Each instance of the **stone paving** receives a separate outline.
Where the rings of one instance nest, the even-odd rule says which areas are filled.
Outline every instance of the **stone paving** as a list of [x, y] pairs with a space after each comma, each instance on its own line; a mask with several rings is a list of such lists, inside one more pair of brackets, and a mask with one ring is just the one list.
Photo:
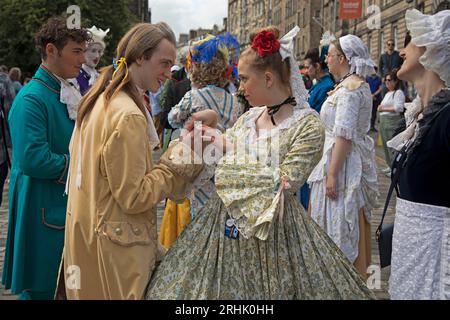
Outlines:
[[[383, 158], [383, 152], [381, 147], [376, 148], [377, 157], [379, 185], [380, 191], [380, 207], [374, 210], [371, 223], [372, 239], [372, 264], [379, 265], [378, 247], [374, 236], [373, 236], [381, 218], [382, 211], [389, 186], [390, 179], [379, 171], [387, 166]], [[2, 205], [0, 208], [0, 276], [2, 274], [7, 233], [8, 213], [8, 204], [7, 200], [8, 190], [8, 184], [5, 184], [5, 188], [3, 194], [3, 200]], [[381, 289], [373, 291], [379, 299], [389, 299], [389, 295], [387, 291], [388, 285], [388, 281], [390, 269], [388, 267], [381, 270]], [[387, 224], [392, 223], [394, 219], [395, 197], [394, 195], [389, 208], [385, 220]], [[13, 300], [18, 298], [10, 294], [8, 290], [5, 290], [0, 283], [0, 300]], [[164, 202], [161, 202], [158, 206], [157, 214], [158, 220], [158, 226], [160, 226], [164, 209]], [[155, 158], [159, 158], [159, 153], [155, 154]]]

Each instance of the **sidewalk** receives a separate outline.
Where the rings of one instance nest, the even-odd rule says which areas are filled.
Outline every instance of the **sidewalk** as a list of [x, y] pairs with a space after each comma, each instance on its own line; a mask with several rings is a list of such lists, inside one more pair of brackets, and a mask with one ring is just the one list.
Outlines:
[[[379, 171], [387, 166], [383, 158], [383, 151], [381, 147], [377, 147], [376, 149], [377, 159], [380, 196], [380, 207], [372, 213], [371, 229], [372, 235], [372, 264], [379, 265], [378, 246], [374, 236], [375, 231], [380, 222], [383, 208], [389, 186], [390, 179]], [[2, 272], [7, 232], [8, 208], [7, 196], [8, 194], [8, 185], [5, 185], [3, 196], [3, 202], [0, 208], [0, 276]], [[374, 290], [374, 292], [379, 299], [389, 299], [389, 295], [387, 291], [390, 271], [390, 266], [381, 270], [381, 290]], [[393, 195], [385, 220], [386, 224], [392, 223], [394, 219], [395, 198]], [[0, 300], [13, 300], [18, 298], [12, 295], [0, 285]], [[161, 224], [162, 218], [164, 211], [164, 202], [161, 202], [157, 208], [157, 222], [159, 227]], [[160, 153], [155, 153], [155, 160], [159, 158]]]

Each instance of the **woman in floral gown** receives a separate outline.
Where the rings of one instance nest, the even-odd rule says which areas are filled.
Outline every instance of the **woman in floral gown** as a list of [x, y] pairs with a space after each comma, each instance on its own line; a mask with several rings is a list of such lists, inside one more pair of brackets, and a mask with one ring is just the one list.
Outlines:
[[241, 88], [251, 105], [256, 106], [239, 118], [237, 122], [223, 137], [215, 136], [215, 144], [220, 145], [222, 141], [227, 147], [226, 155], [220, 159], [215, 172], [216, 191], [202, 211], [184, 231], [169, 251], [150, 282], [146, 295], [146, 299], [369, 299], [373, 296], [356, 271], [334, 243], [306, 213], [294, 194], [304, 182], [321, 157], [324, 140], [324, 130], [318, 115], [307, 105], [305, 88], [298, 72], [298, 66], [293, 57], [293, 39], [299, 30], [298, 26], [278, 41], [277, 29], [265, 29], [252, 35], [252, 47], [243, 52], [239, 65]]

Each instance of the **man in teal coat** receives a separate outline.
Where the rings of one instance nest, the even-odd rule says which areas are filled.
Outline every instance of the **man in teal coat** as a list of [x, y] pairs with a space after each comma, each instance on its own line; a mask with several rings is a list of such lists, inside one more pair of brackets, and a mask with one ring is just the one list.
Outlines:
[[67, 198], [64, 193], [69, 160], [69, 144], [75, 121], [69, 117], [68, 105], [61, 102], [61, 92], [68, 88], [69, 84], [65, 79], [76, 77], [85, 61], [84, 54], [90, 34], [84, 29], [68, 29], [64, 18], [50, 18], [36, 36], [36, 42], [42, 58], [42, 63], [32, 79], [20, 92], [16, 98], [10, 111], [9, 120], [13, 150], [9, 195], [9, 221], [2, 284], [14, 294], [20, 294], [20, 299], [53, 299], [64, 241], [64, 232]]

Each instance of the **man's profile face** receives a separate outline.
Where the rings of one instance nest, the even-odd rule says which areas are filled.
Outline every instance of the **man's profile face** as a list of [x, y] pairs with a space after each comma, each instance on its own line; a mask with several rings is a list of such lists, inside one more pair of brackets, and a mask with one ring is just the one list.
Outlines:
[[62, 49], [63, 50], [59, 50], [52, 44], [47, 44], [47, 58], [48, 62], [52, 65], [57, 75], [64, 79], [74, 78], [77, 77], [84, 62], [86, 62], [85, 53], [87, 46], [87, 42], [78, 43], [70, 39]]

